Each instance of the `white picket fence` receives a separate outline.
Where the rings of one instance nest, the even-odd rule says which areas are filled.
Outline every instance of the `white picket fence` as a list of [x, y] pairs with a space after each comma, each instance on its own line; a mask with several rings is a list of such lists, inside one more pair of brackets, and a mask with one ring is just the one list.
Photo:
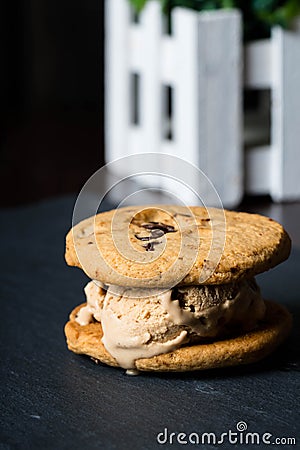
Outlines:
[[247, 150], [245, 156], [245, 187], [247, 192], [251, 194], [270, 194], [275, 201], [300, 199], [300, 193], [300, 57], [300, 20], [297, 20], [293, 31], [286, 31], [279, 27], [273, 28], [271, 39], [250, 43], [245, 49], [245, 60], [244, 83], [246, 87], [257, 89], [271, 89], [271, 115], [270, 146], [255, 146]]
[[[254, 148], [247, 151], [245, 159], [246, 167], [244, 171], [244, 158], [241, 137], [242, 111], [242, 76], [243, 60], [241, 32], [241, 18], [239, 12], [223, 10], [199, 13], [183, 8], [176, 8], [172, 14], [172, 35], [167, 34], [159, 3], [154, 0], [147, 4], [137, 24], [133, 19], [132, 11], [127, 0], [106, 0], [106, 162], [128, 155], [146, 152], [165, 153], [184, 158], [205, 172], [215, 186], [224, 204], [229, 207], [237, 204], [246, 190], [255, 194], [259, 190], [269, 192], [275, 200], [300, 196], [300, 183], [296, 183], [296, 137], [300, 142], [300, 113], [300, 91], [299, 36], [275, 28], [271, 41], [248, 46], [246, 50], [245, 84], [249, 87], [260, 88], [268, 86], [272, 91], [272, 142], [268, 148]], [[171, 181], [162, 177], [156, 179], [157, 187], [173, 190]], [[119, 175], [127, 176], [128, 170], [123, 166]], [[147, 170], [141, 163], [140, 167], [129, 168], [139, 171]], [[297, 52], [298, 66], [293, 59], [293, 51]], [[294, 74], [293, 81], [289, 80], [291, 69]], [[257, 62], [258, 69], [252, 65]]]

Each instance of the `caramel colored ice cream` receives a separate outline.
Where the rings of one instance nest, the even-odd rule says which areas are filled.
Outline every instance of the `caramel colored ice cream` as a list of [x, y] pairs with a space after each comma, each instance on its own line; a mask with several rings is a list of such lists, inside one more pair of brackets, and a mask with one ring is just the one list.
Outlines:
[[80, 325], [86, 325], [94, 320], [101, 322], [103, 333], [102, 341], [106, 349], [117, 361], [119, 365], [126, 369], [135, 369], [135, 359], [147, 358], [174, 350], [188, 343], [221, 336], [240, 330], [246, 331], [254, 328], [259, 320], [263, 318], [265, 311], [265, 305], [254, 278], [233, 283], [222, 285], [177, 286], [171, 290], [161, 291], [153, 289], [137, 289], [112, 286], [106, 287], [98, 281], [91, 281], [85, 288], [87, 300], [87, 305], [80, 310], [76, 320]]

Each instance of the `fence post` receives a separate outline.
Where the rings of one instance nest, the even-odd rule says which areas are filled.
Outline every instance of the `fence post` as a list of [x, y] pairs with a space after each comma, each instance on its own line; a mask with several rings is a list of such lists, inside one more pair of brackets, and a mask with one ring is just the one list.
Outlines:
[[129, 86], [128, 63], [128, 30], [130, 18], [130, 10], [128, 1], [120, 0], [106, 0], [105, 8], [106, 38], [105, 78], [105, 117], [106, 149], [106, 163], [122, 156], [122, 153], [126, 147], [128, 138], [129, 110]]
[[[186, 8], [175, 8], [172, 12], [172, 24], [173, 32], [169, 39], [171, 40], [171, 46], [165, 50], [170, 50], [172, 56], [171, 60], [170, 83], [173, 89], [174, 94], [172, 126], [173, 126], [172, 141], [163, 141], [162, 150], [196, 165], [198, 168], [199, 136], [199, 115], [198, 92], [199, 87], [198, 78], [198, 67], [199, 63], [198, 44], [198, 15], [196, 12]], [[174, 180], [166, 178], [162, 178], [162, 186], [167, 189], [175, 193], [180, 189], [182, 195], [186, 202], [191, 203], [199, 202], [198, 198], [189, 190], [188, 186], [185, 187]], [[190, 180], [195, 187], [201, 181], [199, 176], [199, 180]], [[180, 168], [178, 167], [176, 171], [180, 179]]]
[[[174, 68], [174, 88], [175, 96], [174, 127], [174, 141], [173, 146], [167, 146], [174, 154], [187, 160], [202, 170], [214, 184], [224, 204], [228, 207], [236, 205], [240, 200], [243, 194], [243, 165], [241, 139], [241, 100], [242, 96], [241, 67], [241, 18], [238, 11], [218, 11], [197, 13], [183, 8], [176, 8], [173, 12], [174, 29], [173, 44], [176, 49], [173, 60]], [[210, 203], [209, 190], [205, 192], [206, 183], [202, 183], [199, 176], [198, 188], [199, 194]], [[167, 181], [166, 185], [171, 185], [171, 181]]]
[[300, 153], [299, 149], [300, 141], [300, 20], [298, 19], [297, 26], [294, 31], [289, 31], [276, 27], [272, 30], [273, 74], [272, 97], [272, 107], [271, 118], [272, 126], [271, 133], [272, 137], [271, 170], [271, 193], [272, 197], [275, 201], [290, 200], [300, 198], [300, 183], [299, 179], [300, 165]]
[[199, 130], [199, 166], [213, 182], [222, 200], [226, 206], [234, 206], [239, 202], [243, 194], [243, 167], [241, 139], [242, 93], [241, 73], [242, 69], [241, 58], [242, 41], [241, 36], [241, 19], [239, 11], [221, 11], [208, 12], [199, 14], [199, 41], [198, 72], [199, 88], [198, 99], [200, 111]]

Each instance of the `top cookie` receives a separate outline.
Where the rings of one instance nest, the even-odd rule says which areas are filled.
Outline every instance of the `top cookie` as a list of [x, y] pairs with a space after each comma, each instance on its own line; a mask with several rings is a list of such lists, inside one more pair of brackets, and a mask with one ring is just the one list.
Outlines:
[[291, 245], [290, 238], [281, 225], [269, 218], [260, 215], [228, 211], [214, 208], [190, 207], [167, 205], [148, 205], [122, 208], [98, 214], [81, 222], [71, 229], [66, 238], [66, 260], [69, 265], [82, 268], [90, 278], [109, 284], [132, 287], [153, 288], [170, 288], [177, 284], [187, 285], [198, 284], [219, 284], [228, 283], [243, 277], [250, 277], [267, 270], [283, 261], [289, 256]]

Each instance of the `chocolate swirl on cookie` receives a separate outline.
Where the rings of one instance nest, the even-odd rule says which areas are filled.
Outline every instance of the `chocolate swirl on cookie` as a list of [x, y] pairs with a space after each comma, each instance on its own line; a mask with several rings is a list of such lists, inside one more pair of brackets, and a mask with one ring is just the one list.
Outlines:
[[135, 236], [138, 240], [145, 241], [149, 241], [146, 245], [142, 245], [143, 249], [144, 247], [146, 251], [154, 251], [155, 249], [155, 245], [161, 244], [163, 242], [161, 241], [157, 241], [153, 240], [164, 236], [165, 234], [170, 233], [176, 232], [175, 228], [174, 226], [165, 224], [161, 222], [150, 221], [150, 222], [141, 224], [143, 225], [140, 226], [146, 229], [151, 231], [149, 236], [140, 236], [136, 233]]

